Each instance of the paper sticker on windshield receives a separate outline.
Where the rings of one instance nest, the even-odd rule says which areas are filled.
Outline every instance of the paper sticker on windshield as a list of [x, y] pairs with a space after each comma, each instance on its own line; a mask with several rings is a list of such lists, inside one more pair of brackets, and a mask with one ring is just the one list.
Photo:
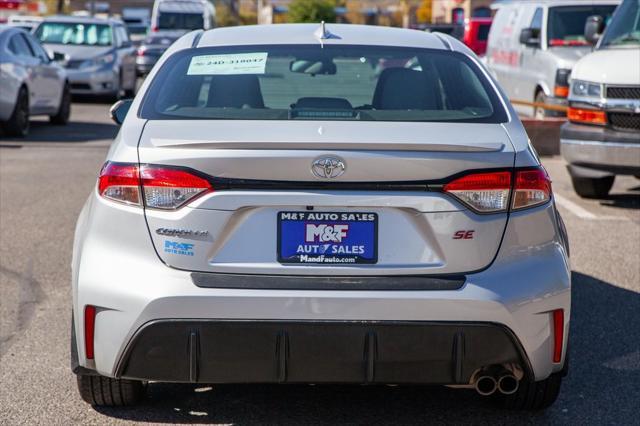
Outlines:
[[194, 56], [191, 61], [186, 75], [225, 75], [248, 74], [264, 74], [268, 52], [257, 52], [255, 53], [229, 54], [217, 55], [206, 55]]

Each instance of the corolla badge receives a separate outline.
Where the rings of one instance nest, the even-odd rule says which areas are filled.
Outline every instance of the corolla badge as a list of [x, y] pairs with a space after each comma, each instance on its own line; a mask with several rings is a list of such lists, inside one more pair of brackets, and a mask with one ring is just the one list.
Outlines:
[[344, 161], [336, 157], [331, 157], [321, 157], [315, 160], [312, 164], [311, 170], [314, 175], [319, 178], [327, 179], [331, 179], [336, 178], [340, 176], [345, 173], [346, 167]]

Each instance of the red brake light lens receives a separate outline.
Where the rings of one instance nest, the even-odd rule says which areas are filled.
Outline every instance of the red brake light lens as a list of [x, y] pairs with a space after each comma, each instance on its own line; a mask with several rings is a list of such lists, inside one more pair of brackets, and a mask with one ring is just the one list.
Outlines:
[[506, 211], [508, 207], [508, 201], [511, 188], [511, 177], [512, 173], [508, 171], [497, 171], [499, 172], [476, 173], [464, 176], [449, 183], [444, 186], [444, 191], [451, 194], [476, 211], [483, 213]]
[[149, 208], [172, 210], [179, 208], [188, 202], [205, 193], [213, 190], [212, 185], [205, 179], [186, 170], [177, 168], [157, 166], [145, 166], [139, 167], [135, 164], [123, 164], [107, 162], [104, 166], [99, 177], [98, 188], [99, 194], [105, 198], [125, 204], [141, 206], [144, 197], [145, 206]]
[[122, 164], [107, 162], [103, 167], [100, 173], [98, 184], [98, 193], [105, 198], [122, 203], [132, 205], [141, 205], [140, 190], [139, 173], [138, 166], [133, 164]]
[[515, 181], [512, 205], [512, 209], [516, 210], [530, 207], [546, 203], [550, 200], [552, 191], [550, 178], [543, 167], [534, 169], [517, 171]]

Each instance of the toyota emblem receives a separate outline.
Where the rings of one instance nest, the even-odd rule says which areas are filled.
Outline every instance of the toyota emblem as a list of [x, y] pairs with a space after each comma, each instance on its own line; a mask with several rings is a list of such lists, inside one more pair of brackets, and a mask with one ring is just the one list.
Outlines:
[[334, 157], [322, 157], [315, 160], [312, 164], [311, 170], [314, 175], [319, 178], [326, 179], [331, 179], [336, 178], [340, 176], [344, 173], [346, 169], [346, 165], [341, 159]]

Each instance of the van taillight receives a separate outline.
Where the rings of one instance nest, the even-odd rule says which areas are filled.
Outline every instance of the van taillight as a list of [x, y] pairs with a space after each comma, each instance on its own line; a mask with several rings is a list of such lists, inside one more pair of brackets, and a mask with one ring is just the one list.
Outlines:
[[544, 168], [538, 167], [529, 169], [516, 170], [515, 172], [507, 171], [482, 172], [469, 174], [456, 179], [444, 185], [443, 190], [453, 196], [472, 209], [480, 213], [487, 213], [504, 212], [509, 210], [509, 199], [511, 195], [511, 210], [518, 210], [546, 203], [551, 198], [551, 182]]
[[165, 166], [147, 165], [140, 166], [136, 164], [107, 162], [101, 171], [98, 184], [98, 191], [101, 196], [110, 200], [130, 205], [142, 206], [144, 201], [144, 207], [167, 210], [174, 210], [186, 204], [202, 194], [213, 191], [212, 185], [205, 179], [186, 169]]

